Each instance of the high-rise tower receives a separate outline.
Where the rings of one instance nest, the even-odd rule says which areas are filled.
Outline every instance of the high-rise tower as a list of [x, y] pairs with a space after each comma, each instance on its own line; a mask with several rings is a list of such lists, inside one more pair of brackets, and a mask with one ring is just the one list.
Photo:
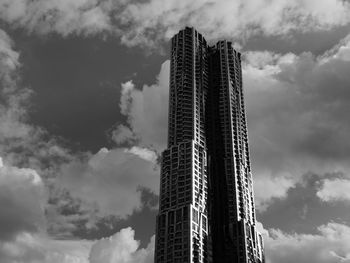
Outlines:
[[230, 42], [220, 40], [215, 47], [209, 47], [202, 35], [192, 28], [185, 28], [172, 38], [170, 78], [168, 147], [162, 154], [159, 213], [157, 220], [155, 256], [155, 263], [193, 263], [197, 262], [232, 263], [260, 263], [264, 261], [262, 239], [255, 226], [255, 212], [250, 164], [242, 82], [240, 53], [234, 50]]

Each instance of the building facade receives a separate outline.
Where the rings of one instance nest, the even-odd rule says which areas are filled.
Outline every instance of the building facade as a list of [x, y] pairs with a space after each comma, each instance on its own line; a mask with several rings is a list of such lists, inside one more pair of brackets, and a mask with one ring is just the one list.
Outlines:
[[163, 152], [161, 168], [159, 214], [157, 218], [155, 254], [155, 263], [203, 263], [227, 263], [260, 263], [264, 262], [262, 237], [255, 229], [255, 212], [251, 170], [250, 166], [248, 140], [242, 84], [241, 59], [240, 53], [234, 50], [230, 42], [220, 41], [213, 47], [209, 47], [204, 37], [192, 28], [185, 28], [171, 39], [171, 55], [169, 109], [168, 148]]

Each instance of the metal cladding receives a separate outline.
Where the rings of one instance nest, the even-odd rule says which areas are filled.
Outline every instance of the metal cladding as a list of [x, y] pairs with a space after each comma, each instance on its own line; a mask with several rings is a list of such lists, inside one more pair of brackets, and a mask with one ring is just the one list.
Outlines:
[[210, 263], [260, 263], [264, 262], [262, 235], [256, 231], [256, 224], [252, 177], [250, 165], [247, 129], [242, 85], [241, 54], [233, 49], [230, 42], [220, 41], [213, 47], [209, 47], [202, 35], [192, 28], [185, 28], [172, 38], [170, 78], [168, 148], [163, 152], [161, 169], [159, 214], [157, 220], [155, 254], [155, 263], [200, 263]]

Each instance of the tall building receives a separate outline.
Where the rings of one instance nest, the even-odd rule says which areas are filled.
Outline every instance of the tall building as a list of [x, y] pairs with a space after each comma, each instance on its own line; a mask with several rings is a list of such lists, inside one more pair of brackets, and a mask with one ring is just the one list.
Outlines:
[[168, 146], [162, 155], [159, 214], [157, 218], [155, 256], [155, 263], [211, 263], [264, 263], [262, 236], [256, 230], [256, 223], [253, 190], [243, 92], [242, 87], [241, 54], [234, 50], [230, 42], [220, 41], [213, 47], [209, 47], [204, 37], [192, 28], [185, 28], [171, 39], [171, 55], [169, 109]]

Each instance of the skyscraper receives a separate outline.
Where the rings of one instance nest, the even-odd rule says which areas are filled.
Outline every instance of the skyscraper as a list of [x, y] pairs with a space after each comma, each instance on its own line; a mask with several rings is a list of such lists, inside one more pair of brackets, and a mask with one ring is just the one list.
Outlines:
[[230, 42], [220, 41], [213, 47], [209, 47], [204, 37], [192, 28], [185, 28], [172, 38], [170, 78], [168, 148], [163, 152], [161, 169], [159, 213], [157, 220], [155, 254], [155, 263], [171, 262], [192, 263], [198, 262], [229, 263], [264, 263], [262, 236], [255, 229], [255, 212], [244, 102], [242, 86], [241, 59], [240, 53], [234, 50]]

